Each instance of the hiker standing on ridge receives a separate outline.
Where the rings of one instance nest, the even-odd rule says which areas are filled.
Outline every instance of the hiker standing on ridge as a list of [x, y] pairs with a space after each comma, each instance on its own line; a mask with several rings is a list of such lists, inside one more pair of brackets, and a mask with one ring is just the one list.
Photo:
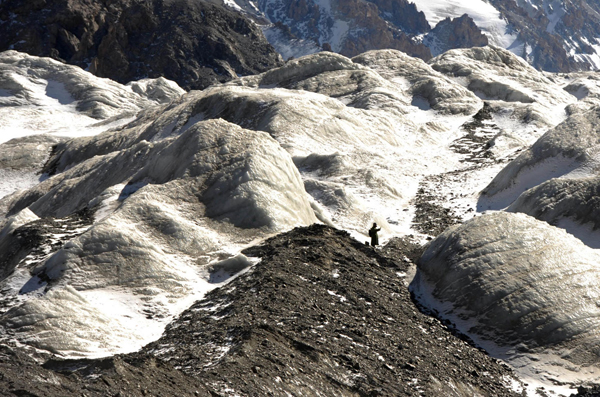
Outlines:
[[377, 234], [381, 229], [382, 228], [377, 228], [377, 224], [373, 222], [373, 226], [369, 230], [369, 235], [371, 238], [371, 246], [375, 247], [375, 246], [379, 245], [378, 236], [378, 234]]

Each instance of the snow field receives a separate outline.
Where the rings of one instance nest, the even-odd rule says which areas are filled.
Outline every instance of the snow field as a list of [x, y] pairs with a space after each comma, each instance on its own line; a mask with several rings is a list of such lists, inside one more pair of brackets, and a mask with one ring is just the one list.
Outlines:
[[[102, 208], [101, 218], [83, 234], [69, 242], [32, 271], [40, 289], [50, 289], [41, 299], [36, 294], [19, 306], [8, 311], [0, 321], [17, 335], [39, 348], [66, 355], [100, 356], [137, 348], [158, 336], [167, 322], [217, 284], [215, 279], [224, 280], [229, 277], [226, 266], [218, 266], [219, 275], [207, 274], [206, 266], [233, 255], [258, 237], [299, 225], [307, 225], [316, 221], [300, 177], [289, 156], [266, 133], [247, 131], [223, 121], [206, 121], [193, 126], [177, 137], [173, 137], [143, 153], [152, 160], [145, 162], [138, 151], [137, 175], [132, 179], [125, 174], [119, 174], [134, 185], [140, 179], [139, 189], [122, 196], [126, 185], [116, 199], [119, 186], [111, 185], [94, 203]], [[52, 212], [75, 191], [83, 191], [90, 178], [100, 187], [103, 183], [99, 174], [114, 184], [114, 173], [81, 173], [77, 166], [60, 174], [71, 180], [70, 173], [77, 175], [77, 183], [61, 194], [39, 199], [49, 201], [36, 207]], [[112, 296], [114, 291], [119, 291], [120, 315], [109, 320], [98, 306], [99, 297]], [[94, 156], [88, 161], [113, 163], [123, 161], [124, 156]], [[144, 329], [149, 331], [139, 335], [134, 332], [141, 317], [148, 317]], [[40, 281], [40, 273], [51, 280], [52, 286]], [[129, 342], [123, 338], [129, 331], [136, 335]], [[82, 334], [81, 338], [67, 339], [71, 332]], [[72, 301], [69, 309], [65, 311], [64, 299]], [[45, 321], [49, 312], [55, 321]], [[104, 329], [108, 334], [98, 333], [96, 329]], [[107, 214], [110, 208], [116, 208], [113, 213]]]
[[77, 67], [63, 64], [49, 58], [41, 58], [33, 57], [13, 51], [6, 51], [0, 54], [0, 121], [0, 143], [14, 138], [32, 134], [46, 133], [72, 137], [97, 134], [110, 128], [122, 125], [134, 119], [136, 113], [149, 106], [167, 102], [181, 95], [184, 91], [175, 84], [164, 79], [146, 80], [124, 86], [110, 80], [98, 78]]

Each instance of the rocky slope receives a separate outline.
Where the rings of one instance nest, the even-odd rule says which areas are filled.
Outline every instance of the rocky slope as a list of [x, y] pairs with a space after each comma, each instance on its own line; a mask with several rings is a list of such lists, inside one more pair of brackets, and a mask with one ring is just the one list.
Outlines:
[[[251, 3], [239, 0], [234, 3], [237, 9], [252, 17], [258, 9], [262, 17], [257, 20], [263, 25], [266, 20], [274, 25], [266, 28], [267, 36], [274, 46], [283, 54], [290, 54], [289, 47], [300, 40], [305, 51], [302, 55], [318, 51], [321, 48], [351, 57], [372, 49], [397, 49], [425, 60], [431, 59], [431, 49], [436, 55], [442, 52], [441, 48], [459, 48], [484, 45], [488, 43], [481, 38], [481, 31], [474, 25], [462, 22], [447, 21], [443, 33], [437, 31], [430, 33], [430, 38], [422, 43], [423, 36], [432, 30], [423, 13], [418, 10], [413, 3], [406, 0], [357, 0], [342, 2], [329, 0], [322, 2], [310, 0], [298, 2], [264, 0]], [[456, 38], [449, 38], [449, 30], [457, 34]], [[313, 42], [315, 46], [306, 46], [304, 42]]]
[[547, 0], [519, 1], [491, 0], [490, 2], [500, 11], [509, 24], [518, 34], [518, 39], [526, 44], [522, 56], [526, 57], [536, 68], [553, 72], [565, 72], [600, 67], [600, 58], [598, 45], [600, 37], [600, 7], [596, 1], [581, 0], [551, 1]]
[[[416, 309], [406, 288], [406, 273], [412, 261], [420, 255], [420, 248], [409, 239], [394, 240], [379, 252], [349, 237], [347, 233], [324, 226], [314, 225], [271, 238], [261, 245], [244, 251], [246, 255], [261, 258], [261, 262], [223, 288], [214, 291], [192, 306], [171, 323], [160, 339], [134, 354], [100, 360], [48, 361], [42, 367], [23, 356], [19, 349], [3, 347], [0, 365], [0, 386], [7, 396], [27, 395], [48, 396], [58, 392], [64, 396], [97, 396], [118, 393], [130, 396], [157, 395], [207, 396], [268, 395], [412, 396], [416, 394], [454, 396], [518, 396], [510, 387], [518, 384], [510, 370], [452, 333], [446, 326]], [[18, 371], [26, 371], [31, 375], [23, 379]]]
[[[326, 43], [325, 48], [350, 56], [369, 49], [386, 48], [396, 48], [424, 59], [428, 59], [427, 48], [435, 56], [449, 49], [479, 46], [489, 43], [508, 49], [525, 59], [537, 69], [554, 72], [565, 72], [600, 68], [599, 42], [600, 36], [600, 10], [597, 2], [588, 0], [502, 0], [462, 2], [455, 0], [417, 0], [410, 2], [406, 0], [359, 0], [348, 2], [306, 0], [299, 2], [280, 0], [263, 0], [259, 1], [237, 0], [233, 1], [213, 0], [220, 3], [226, 4], [258, 20], [260, 24], [270, 23], [279, 25], [267, 29], [288, 30], [294, 34], [293, 40], [307, 40], [318, 44], [314, 47], [304, 46], [304, 54], [315, 52]], [[290, 54], [284, 50], [291, 42], [281, 35], [270, 32], [268, 37], [281, 53]], [[465, 13], [473, 24], [460, 20]], [[481, 36], [483, 31], [487, 42]], [[416, 45], [421, 42], [425, 47]]]
[[0, 9], [0, 51], [12, 49], [38, 56], [46, 56], [80, 66], [101, 77], [107, 77], [122, 83], [148, 77], [152, 78], [163, 77], [173, 80], [186, 89], [201, 89], [215, 83], [229, 80], [238, 76], [258, 73], [281, 64], [280, 57], [268, 43], [259, 29], [245, 17], [219, 6], [199, 1], [182, 0], [172, 1], [155, 0], [148, 2], [132, 0], [106, 1], [99, 2], [64, 0], [50, 2], [42, 1], [6, 0]]
[[[349, 56], [353, 56], [372, 49], [391, 48], [401, 50], [411, 55], [426, 59], [431, 57], [427, 48], [413, 41], [397, 24], [410, 20], [408, 27], [414, 34], [429, 30], [423, 15], [417, 12], [413, 5], [406, 1], [402, 1], [393, 5], [385, 2], [372, 2], [361, 0], [354, 0], [345, 2], [327, 1], [320, 5], [311, 0], [298, 2], [276, 1], [258, 1], [258, 7], [273, 23], [278, 22], [289, 27], [292, 33], [298, 37], [307, 40], [311, 40], [336, 52]], [[390, 15], [390, 20], [381, 17], [382, 12]]]
[[424, 38], [423, 42], [431, 51], [433, 56], [439, 55], [451, 49], [459, 48], [482, 47], [486, 46], [490, 43], [488, 39], [475, 24], [473, 20], [466, 13], [458, 18], [447, 18], [439, 22]]

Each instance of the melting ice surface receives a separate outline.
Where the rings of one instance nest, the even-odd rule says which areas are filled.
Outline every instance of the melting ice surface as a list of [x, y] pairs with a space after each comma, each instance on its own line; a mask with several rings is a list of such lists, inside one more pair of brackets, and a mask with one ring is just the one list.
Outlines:
[[600, 253], [598, 249], [600, 216], [597, 198], [600, 181], [598, 173], [598, 108], [582, 108], [545, 134], [497, 174], [479, 197], [479, 208], [505, 211], [485, 213], [458, 227], [449, 229], [433, 241], [421, 259], [418, 272], [411, 287], [422, 303], [454, 322], [461, 331], [469, 334], [490, 353], [509, 362], [528, 383], [531, 395], [540, 385], [568, 396], [572, 391], [567, 384], [597, 383], [600, 379], [598, 349], [599, 339]]
[[[496, 212], [477, 217], [460, 226], [448, 230], [433, 241], [422, 258], [411, 288], [422, 302], [435, 309], [444, 317], [449, 318], [462, 330], [473, 336], [478, 344], [494, 355], [511, 363], [534, 386], [538, 386], [540, 376], [547, 384], [555, 381], [579, 383], [600, 380], [597, 351], [600, 344], [600, 309], [597, 302], [600, 297], [600, 251], [588, 247], [579, 240], [562, 230], [522, 214]], [[568, 386], [556, 389], [569, 395]]]
[[[56, 174], [1, 199], [0, 244], [11, 244], [11, 233], [21, 227], [38, 229], [49, 240], [14, 263], [15, 271], [0, 281], [3, 294], [1, 323], [8, 336], [33, 346], [67, 356], [99, 356], [135, 350], [158, 336], [166, 323], [203, 294], [251, 266], [251, 259], [238, 255], [241, 249], [273, 234], [318, 221], [346, 229], [359, 240], [367, 241], [366, 230], [374, 220], [382, 227], [382, 242], [394, 236], [413, 234], [425, 239], [413, 222], [419, 189], [432, 194], [432, 204], [453, 209], [461, 219], [473, 218], [480, 193], [517, 154], [566, 117], [565, 108], [579, 100], [505, 50], [495, 48], [456, 50], [427, 64], [396, 51], [376, 51], [351, 59], [326, 52], [290, 61], [284, 67], [198, 92], [170, 96], [173, 102], [161, 104], [146, 95], [145, 85], [125, 87], [105, 81], [92, 81], [83, 99], [73, 94], [62, 72], [51, 62], [10, 52], [6, 55], [11, 77], [31, 67], [41, 76], [53, 70], [53, 80], [41, 77], [28, 82], [12, 77], [0, 85], [3, 108], [22, 105], [44, 113], [58, 107], [97, 118], [105, 129], [117, 117], [119, 126], [108, 133], [59, 142], [51, 164]], [[490, 115], [470, 136], [464, 127], [483, 106], [482, 96], [489, 102]], [[495, 160], [470, 162], [468, 155], [455, 149], [458, 141], [468, 151], [488, 147]], [[139, 100], [123, 122], [124, 113], [111, 113], [137, 95]], [[37, 104], [23, 102], [24, 92], [41, 98]], [[451, 70], [471, 68], [466, 77], [455, 77]], [[99, 100], [106, 91], [118, 93], [109, 101]], [[99, 125], [91, 124], [81, 128], [83, 136]], [[80, 212], [83, 207], [93, 210], [91, 219]], [[543, 224], [542, 233], [556, 228]]]

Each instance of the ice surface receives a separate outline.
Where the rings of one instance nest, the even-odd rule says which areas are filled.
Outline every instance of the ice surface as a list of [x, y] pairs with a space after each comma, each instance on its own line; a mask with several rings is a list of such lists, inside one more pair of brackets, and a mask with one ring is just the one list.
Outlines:
[[[7, 312], [0, 321], [28, 343], [57, 353], [73, 355], [102, 355], [139, 348], [141, 344], [159, 335], [166, 322], [222, 279], [224, 275], [207, 273], [205, 265], [234, 254], [223, 249], [239, 249], [258, 237], [299, 225], [313, 224], [316, 219], [301, 179], [289, 155], [267, 133], [245, 130], [221, 120], [199, 122], [178, 135], [151, 146], [146, 142], [116, 155], [96, 156], [34, 187], [37, 192], [49, 191], [28, 207], [41, 214], [67, 216], [98, 195], [107, 198], [94, 201], [98, 206], [118, 193], [111, 186], [138, 186], [121, 197], [122, 203], [108, 215], [105, 207], [101, 218], [89, 230], [69, 242], [32, 271], [34, 282], [41, 275], [53, 281], [50, 290], [41, 297], [32, 296], [21, 305]], [[107, 318], [108, 313], [102, 311], [101, 296], [114, 296], [112, 291], [118, 291], [123, 310]], [[134, 335], [128, 342], [126, 335], [134, 330], [143, 316], [154, 318], [152, 332]], [[76, 332], [81, 338], [67, 338], [71, 332]], [[109, 334], [96, 333], [98, 328], [106, 329]], [[29, 287], [20, 293], [35, 290]], [[65, 301], [72, 303], [65, 310]], [[233, 268], [222, 265], [220, 269]]]
[[453, 82], [449, 78], [434, 70], [427, 63], [397, 51], [383, 50], [369, 52], [353, 58], [354, 62], [370, 67], [386, 79], [396, 82], [406, 79], [409, 85], [409, 91], [412, 96], [411, 105], [423, 99], [428, 104], [424, 107], [417, 106], [424, 110], [431, 108], [444, 113], [455, 114], [472, 114], [482, 106], [481, 101], [472, 92]]
[[[478, 344], [510, 361], [518, 362], [525, 354], [532, 362], [535, 354], [557, 354], [553, 358], [547, 357], [530, 371], [540, 370], [547, 382], [551, 378], [574, 381], [598, 380], [597, 366], [600, 359], [594, 352], [598, 351], [598, 327], [600, 320], [599, 296], [600, 254], [564, 231], [522, 214], [498, 212], [477, 217], [460, 226], [449, 229], [433, 241], [419, 262], [417, 275], [410, 287], [423, 303], [436, 309], [443, 317], [451, 319], [461, 330], [475, 336]], [[551, 359], [554, 365], [545, 366]]]
[[[124, 86], [110, 80], [96, 77], [75, 66], [66, 65], [52, 59], [35, 57], [13, 51], [6, 51], [0, 54], [0, 143], [25, 135], [47, 133], [68, 136], [93, 135], [131, 120], [135, 114], [144, 108], [173, 99], [181, 95], [183, 91], [173, 83], [163, 79], [133, 83], [129, 86]], [[103, 120], [107, 122], [98, 123]]]
[[451, 50], [429, 61], [433, 69], [454, 78], [485, 100], [497, 100], [522, 106], [524, 104], [534, 109], [541, 107], [540, 112], [544, 117], [532, 122], [544, 123], [548, 126], [552, 126], [562, 121], [566, 116], [564, 109], [567, 105], [577, 102], [575, 98], [563, 90], [561, 86], [546, 78], [544, 74], [535, 70], [522, 59], [507, 51], [493, 46], [472, 48], [467, 50]]
[[[483, 192], [478, 205], [484, 210], [505, 208], [512, 203], [523, 193], [553, 178], [579, 179], [597, 176], [600, 148], [598, 141], [597, 125], [600, 115], [598, 108], [589, 111], [572, 115], [562, 123], [542, 136], [533, 146], [522, 153], [499, 173]], [[532, 195], [540, 197], [549, 194], [550, 185], [546, 184], [538, 193], [530, 192], [529, 197], [514, 205], [512, 209], [518, 211], [525, 201], [532, 201]], [[561, 180], [553, 184], [565, 184]], [[537, 210], [544, 211], [542, 205]]]

